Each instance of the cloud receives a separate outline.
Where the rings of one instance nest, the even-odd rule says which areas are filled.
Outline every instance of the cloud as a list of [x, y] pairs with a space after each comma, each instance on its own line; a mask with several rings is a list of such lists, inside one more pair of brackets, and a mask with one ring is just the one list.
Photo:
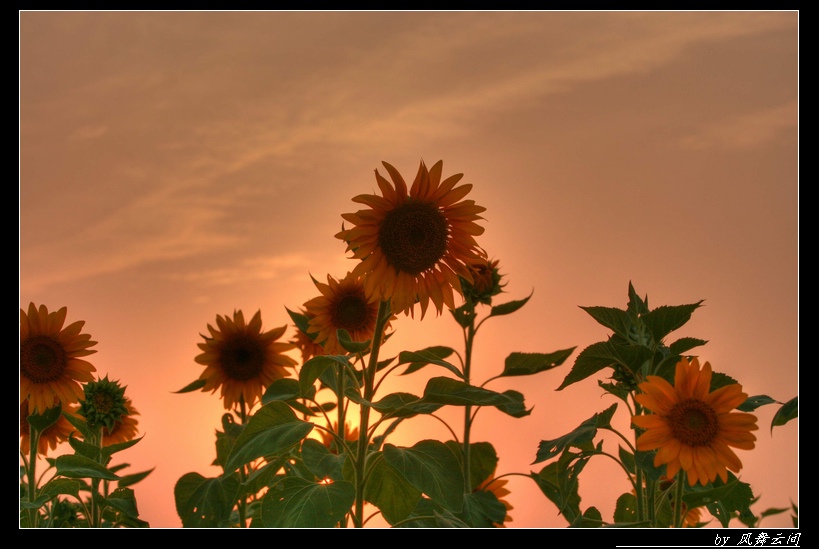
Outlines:
[[700, 129], [698, 133], [684, 137], [680, 142], [683, 147], [693, 149], [746, 149], [763, 146], [780, 137], [783, 132], [795, 130], [798, 124], [798, 102], [794, 100], [783, 104], [715, 121], [711, 124]]

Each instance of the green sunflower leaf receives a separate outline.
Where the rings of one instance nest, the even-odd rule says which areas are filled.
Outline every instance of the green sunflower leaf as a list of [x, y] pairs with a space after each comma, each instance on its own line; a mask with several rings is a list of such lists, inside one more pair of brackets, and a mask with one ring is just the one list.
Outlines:
[[155, 468], [138, 473], [122, 476], [118, 482], [118, 487], [122, 488], [136, 484], [141, 481], [154, 471]]
[[751, 412], [762, 406], [776, 403], [777, 401], [766, 395], [757, 395], [749, 397], [741, 404], [736, 408], [743, 412]]
[[343, 480], [343, 465], [347, 456], [343, 454], [339, 455], [334, 454], [320, 442], [311, 438], [304, 440], [301, 447], [302, 457], [305, 466], [319, 479], [329, 478], [335, 481]]
[[611, 367], [615, 364], [619, 364], [629, 369], [633, 374], [637, 373], [645, 362], [653, 357], [652, 350], [646, 347], [618, 345], [607, 341], [595, 343], [587, 347], [578, 355], [572, 368], [557, 390], [561, 390], [571, 385], [595, 374], [606, 367]]
[[174, 493], [177, 513], [181, 520], [184, 527], [193, 528], [208, 528], [228, 526], [231, 512], [234, 506], [233, 493], [235, 489], [225, 490], [226, 486], [217, 478], [206, 478], [197, 473], [193, 472], [184, 475], [178, 480], [174, 488]]
[[450, 511], [457, 513], [463, 509], [464, 478], [459, 459], [447, 445], [437, 440], [423, 440], [408, 448], [400, 448], [390, 444], [385, 444], [383, 454], [387, 462], [394, 468], [413, 486]]
[[106, 480], [119, 480], [120, 477], [111, 472], [104, 466], [91, 459], [81, 455], [59, 455], [55, 461], [57, 474], [69, 478], [96, 478]]
[[592, 307], [580, 306], [580, 308], [586, 312], [600, 324], [610, 329], [615, 333], [627, 339], [628, 338], [631, 321], [627, 312], [613, 307], [591, 306]]
[[661, 306], [641, 316], [641, 319], [653, 336], [655, 341], [662, 341], [669, 333], [682, 327], [690, 318], [692, 313], [702, 305], [703, 299], [698, 302], [691, 304], [675, 306]]
[[551, 353], [529, 353], [513, 352], [506, 358], [503, 373], [498, 377], [505, 377], [531, 375], [552, 369], [563, 364], [574, 351], [577, 347], [573, 347], [568, 349], [556, 351]]
[[262, 522], [266, 528], [332, 528], [345, 518], [355, 501], [355, 488], [352, 483], [345, 481], [334, 482], [329, 484], [320, 484], [296, 477], [287, 477], [272, 486], [262, 500], [260, 509]]
[[511, 301], [506, 303], [491, 307], [490, 313], [487, 317], [506, 315], [513, 313], [523, 307], [530, 299], [533, 294], [533, 290], [529, 296], [520, 300]]
[[297, 398], [301, 396], [301, 388], [298, 380], [291, 378], [280, 378], [267, 387], [262, 397], [262, 405], [275, 401], [289, 401]]
[[511, 396], [468, 384], [451, 378], [443, 377], [435, 377], [428, 381], [424, 391], [424, 396], [419, 403], [464, 406], [472, 405], [481, 406], [494, 406], [500, 409], [518, 410], [522, 406], [520, 402]]
[[798, 418], [798, 397], [794, 397], [794, 398], [785, 403], [776, 413], [772, 421], [771, 428], [771, 432], [773, 431], [773, 427], [784, 425], [793, 419]]
[[590, 418], [583, 422], [571, 432], [559, 438], [551, 440], [544, 440], [540, 442], [539, 447], [534, 464], [550, 459], [561, 454], [567, 447], [574, 446], [580, 448], [587, 447], [594, 439], [597, 433], [597, 428], [608, 428], [612, 417], [618, 405], [615, 403], [603, 412], [599, 414], [595, 414]]
[[385, 460], [382, 452], [377, 452], [368, 457], [368, 480], [365, 486], [364, 499], [378, 508], [387, 522], [392, 525], [408, 517], [416, 507], [421, 498], [422, 492], [411, 484], [393, 467]]
[[139, 516], [135, 494], [133, 490], [129, 488], [117, 488], [103, 500], [103, 502], [129, 517], [135, 518]]
[[345, 356], [331, 355], [314, 356], [302, 365], [299, 375], [299, 381], [301, 389], [301, 394], [308, 394], [316, 381], [320, 377], [323, 372], [329, 368], [336, 367], [346, 368], [350, 361]]
[[463, 379], [463, 374], [457, 367], [443, 359], [455, 352], [447, 347], [438, 346], [426, 348], [415, 352], [404, 351], [399, 354], [399, 360], [397, 365], [409, 363], [408, 367], [401, 375], [405, 375], [430, 364], [441, 366], [452, 372], [458, 377]]
[[299, 420], [288, 405], [279, 401], [275, 401], [263, 406], [253, 415], [243, 431], [236, 440], [227, 458], [224, 470], [229, 473], [235, 471], [241, 466], [263, 456], [274, 455], [287, 449], [300, 441], [314, 428], [312, 423]]
[[179, 390], [173, 392], [176, 394], [179, 394], [191, 392], [199, 390], [204, 387], [206, 383], [206, 379], [197, 379]]
[[348, 331], [344, 329], [337, 329], [337, 338], [340, 345], [347, 351], [351, 353], [360, 353], [369, 349], [371, 343], [371, 339], [361, 342], [353, 341]]
[[41, 414], [31, 414], [27, 417], [27, 421], [31, 427], [39, 432], [42, 432], [56, 423], [62, 414], [62, 407], [58, 405], [47, 409]]

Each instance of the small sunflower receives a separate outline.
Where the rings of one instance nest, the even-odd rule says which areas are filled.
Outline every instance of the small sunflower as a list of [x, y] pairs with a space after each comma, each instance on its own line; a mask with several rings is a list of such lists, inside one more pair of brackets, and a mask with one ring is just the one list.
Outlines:
[[66, 306], [51, 314], [43, 304], [38, 308], [31, 302], [27, 312], [20, 308], [20, 404], [27, 400], [33, 414], [54, 406], [55, 402], [76, 403], [83, 395], [82, 383], [92, 381], [95, 367], [87, 361], [80, 358], [97, 352], [88, 348], [98, 343], [90, 340], [90, 335], [80, 333], [85, 321], [77, 321], [63, 328], [67, 312]]
[[[37, 451], [41, 455], [46, 455], [49, 449], [55, 450], [60, 443], [67, 441], [72, 434], [79, 435], [75, 428], [66, 418], [61, 415], [57, 422], [43, 430], [40, 434]], [[29, 407], [29, 401], [25, 400], [20, 406], [20, 435], [21, 439], [20, 448], [23, 453], [27, 455], [30, 451], [30, 436], [31, 438], [30, 426], [27, 420], [30, 414]], [[76, 404], [70, 404], [62, 405], [58, 402], [57, 406], [63, 406], [62, 414], [70, 414], [75, 417], [78, 407]]]
[[103, 427], [109, 430], [113, 429], [115, 425], [128, 411], [126, 406], [125, 387], [121, 386], [118, 381], [111, 381], [107, 377], [84, 384], [84, 396], [80, 403], [79, 414], [85, 418], [87, 423], [91, 427]]
[[[321, 437], [321, 441], [325, 447], [329, 449], [332, 453], [338, 454], [337, 442], [333, 435], [322, 429], [316, 429]], [[345, 422], [344, 429], [344, 440], [348, 442], [354, 442], [358, 440], [359, 436], [359, 431], [358, 427], [351, 428], [349, 423]], [[338, 433], [338, 423], [333, 421], [332, 428], [333, 432]]]
[[467, 263], [485, 257], [485, 252], [479, 248], [474, 238], [483, 233], [484, 228], [475, 223], [485, 209], [471, 200], [462, 200], [472, 188], [471, 184], [456, 186], [463, 174], [453, 175], [441, 182], [442, 162], [437, 162], [429, 171], [422, 161], [410, 191], [400, 173], [388, 163], [382, 162], [392, 180], [392, 185], [375, 170], [375, 176], [382, 195], [356, 195], [352, 200], [370, 208], [341, 216], [355, 226], [339, 232], [336, 237], [347, 242], [347, 251], [353, 251], [352, 258], [361, 260], [352, 273], [357, 276], [367, 275], [366, 284], [368, 292], [383, 300], [391, 299], [392, 311], [413, 314], [415, 302], [420, 304], [422, 319], [431, 299], [439, 315], [444, 306], [455, 309], [453, 290], [462, 295], [460, 277], [472, 281]]
[[472, 276], [472, 283], [462, 278], [461, 283], [464, 295], [476, 303], [491, 304], [492, 297], [501, 293], [504, 285], [500, 283], [503, 275], [499, 274], [498, 265], [499, 261], [482, 258], [478, 260], [470, 262], [467, 266]]
[[250, 321], [246, 324], [242, 310], [234, 311], [233, 320], [227, 316], [216, 315], [217, 330], [208, 324], [211, 337], [202, 336], [206, 341], [197, 345], [203, 352], [195, 357], [196, 362], [207, 367], [198, 379], [206, 380], [202, 390], [214, 392], [220, 387], [225, 409], [232, 409], [236, 404], [243, 402], [249, 407], [253, 406], [270, 384], [277, 380], [291, 375], [285, 368], [296, 366], [296, 361], [283, 353], [295, 348], [295, 344], [277, 341], [286, 331], [287, 325], [267, 331], [262, 331], [261, 312], [257, 311]]
[[673, 478], [681, 468], [687, 473], [689, 485], [712, 483], [718, 476], [727, 483], [727, 468], [737, 473], [743, 466], [731, 447], [749, 450], [754, 448], [756, 437], [750, 432], [758, 429], [756, 415], [731, 411], [748, 399], [740, 384], [730, 384], [710, 392], [712, 373], [710, 364], [706, 361], [701, 371], [698, 358], [684, 359], [677, 362], [674, 387], [660, 376], [647, 376], [647, 381], [638, 385], [641, 392], [634, 398], [653, 414], [633, 416], [632, 423], [645, 431], [637, 439], [636, 446], [639, 451], [658, 450], [654, 460], [655, 467], [667, 464], [667, 477]]
[[487, 491], [493, 493], [500, 503], [504, 505], [507, 511], [506, 515], [504, 518], [503, 523], [495, 523], [494, 526], [500, 528], [506, 527], [505, 523], [512, 522], [512, 518], [507, 512], [513, 509], [513, 507], [508, 501], [503, 498], [511, 493], [510, 490], [505, 487], [508, 482], [508, 479], [495, 480], [495, 471], [493, 471], [486, 480], [479, 484], [475, 491]]
[[110, 430], [106, 426], [103, 430], [103, 446], [108, 446], [113, 444], [126, 442], [135, 438], [138, 433], [138, 422], [135, 416], [140, 415], [133, 405], [130, 399], [125, 398], [125, 406], [127, 413], [123, 414], [119, 420], [114, 423]]
[[346, 352], [338, 342], [337, 329], [344, 329], [349, 333], [353, 341], [365, 341], [372, 338], [378, 314], [379, 304], [378, 298], [368, 291], [362, 278], [349, 273], [342, 280], [336, 280], [331, 276], [327, 275], [328, 285], [314, 280], [314, 284], [322, 294], [304, 303], [309, 319], [310, 332], [316, 334], [315, 341], [324, 347], [324, 354], [345, 354]]

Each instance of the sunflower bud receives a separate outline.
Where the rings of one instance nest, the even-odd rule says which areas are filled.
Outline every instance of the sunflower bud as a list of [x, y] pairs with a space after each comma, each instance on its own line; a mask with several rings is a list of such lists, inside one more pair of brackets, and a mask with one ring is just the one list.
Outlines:
[[116, 423], [122, 420], [123, 416], [128, 414], [127, 401], [124, 395], [125, 388], [120, 386], [118, 381], [109, 381], [107, 375], [105, 378], [90, 382], [84, 385], [84, 398], [80, 403], [79, 414], [85, 417], [87, 424], [92, 427], [103, 426], [110, 431], [114, 429]]
[[468, 280], [461, 278], [461, 283], [465, 298], [466, 297], [475, 303], [491, 304], [491, 298], [501, 292], [503, 286], [500, 282], [502, 277], [497, 268], [498, 260], [481, 259], [470, 263], [466, 265], [472, 277], [471, 284]]

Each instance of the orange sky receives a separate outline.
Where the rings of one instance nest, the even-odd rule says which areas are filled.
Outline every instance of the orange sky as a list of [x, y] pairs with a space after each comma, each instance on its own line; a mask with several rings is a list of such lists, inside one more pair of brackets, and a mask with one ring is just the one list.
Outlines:
[[[699, 356], [741, 383], [749, 395], [766, 394], [784, 403], [798, 393], [798, 12], [258, 12], [20, 12], [19, 306], [68, 307], [68, 322], [84, 320], [98, 352], [90, 357], [100, 375], [120, 380], [139, 411], [143, 441], [121, 455], [133, 472], [157, 468], [135, 488], [141, 517], [155, 527], [178, 527], [172, 485], [188, 471], [214, 477], [214, 432], [224, 411], [216, 394], [172, 394], [199, 376], [197, 343], [216, 315], [261, 310], [266, 329], [290, 323], [287, 313], [318, 293], [309, 278], [341, 277], [354, 266], [335, 237], [345, 212], [358, 210], [351, 197], [377, 191], [373, 170], [386, 160], [411, 180], [422, 158], [429, 166], [442, 158], [444, 177], [459, 172], [474, 188], [468, 197], [487, 208], [479, 244], [500, 261], [509, 300], [534, 295], [520, 312], [488, 321], [477, 337], [475, 377], [478, 382], [497, 374], [511, 351], [546, 352], [603, 341], [609, 334], [578, 306], [626, 307], [629, 280], [652, 307], [706, 301], [677, 335], [706, 339]], [[518, 420], [488, 409], [479, 413], [473, 440], [492, 441], [500, 454], [498, 473], [531, 471], [540, 440], [557, 438], [612, 403], [591, 379], [556, 392], [576, 354], [566, 365], [533, 377], [498, 380], [489, 389], [522, 391], [533, 414]], [[775, 406], [760, 408], [757, 449], [739, 452], [744, 466], [740, 476], [762, 498], [755, 510], [798, 504], [798, 420], [769, 431]], [[449, 316], [399, 319], [385, 355], [437, 345], [462, 346], [459, 330]], [[556, 509], [527, 478], [511, 477], [514, 527], [564, 527]], [[581, 507], [596, 506], [610, 520], [616, 495], [629, 488], [613, 464], [592, 461], [581, 478]], [[449, 436], [437, 422], [420, 420], [396, 436], [396, 444]], [[395, 378], [387, 389], [420, 393], [427, 375], [423, 370], [409, 378]], [[763, 527], [791, 526], [787, 515], [765, 519]]]

